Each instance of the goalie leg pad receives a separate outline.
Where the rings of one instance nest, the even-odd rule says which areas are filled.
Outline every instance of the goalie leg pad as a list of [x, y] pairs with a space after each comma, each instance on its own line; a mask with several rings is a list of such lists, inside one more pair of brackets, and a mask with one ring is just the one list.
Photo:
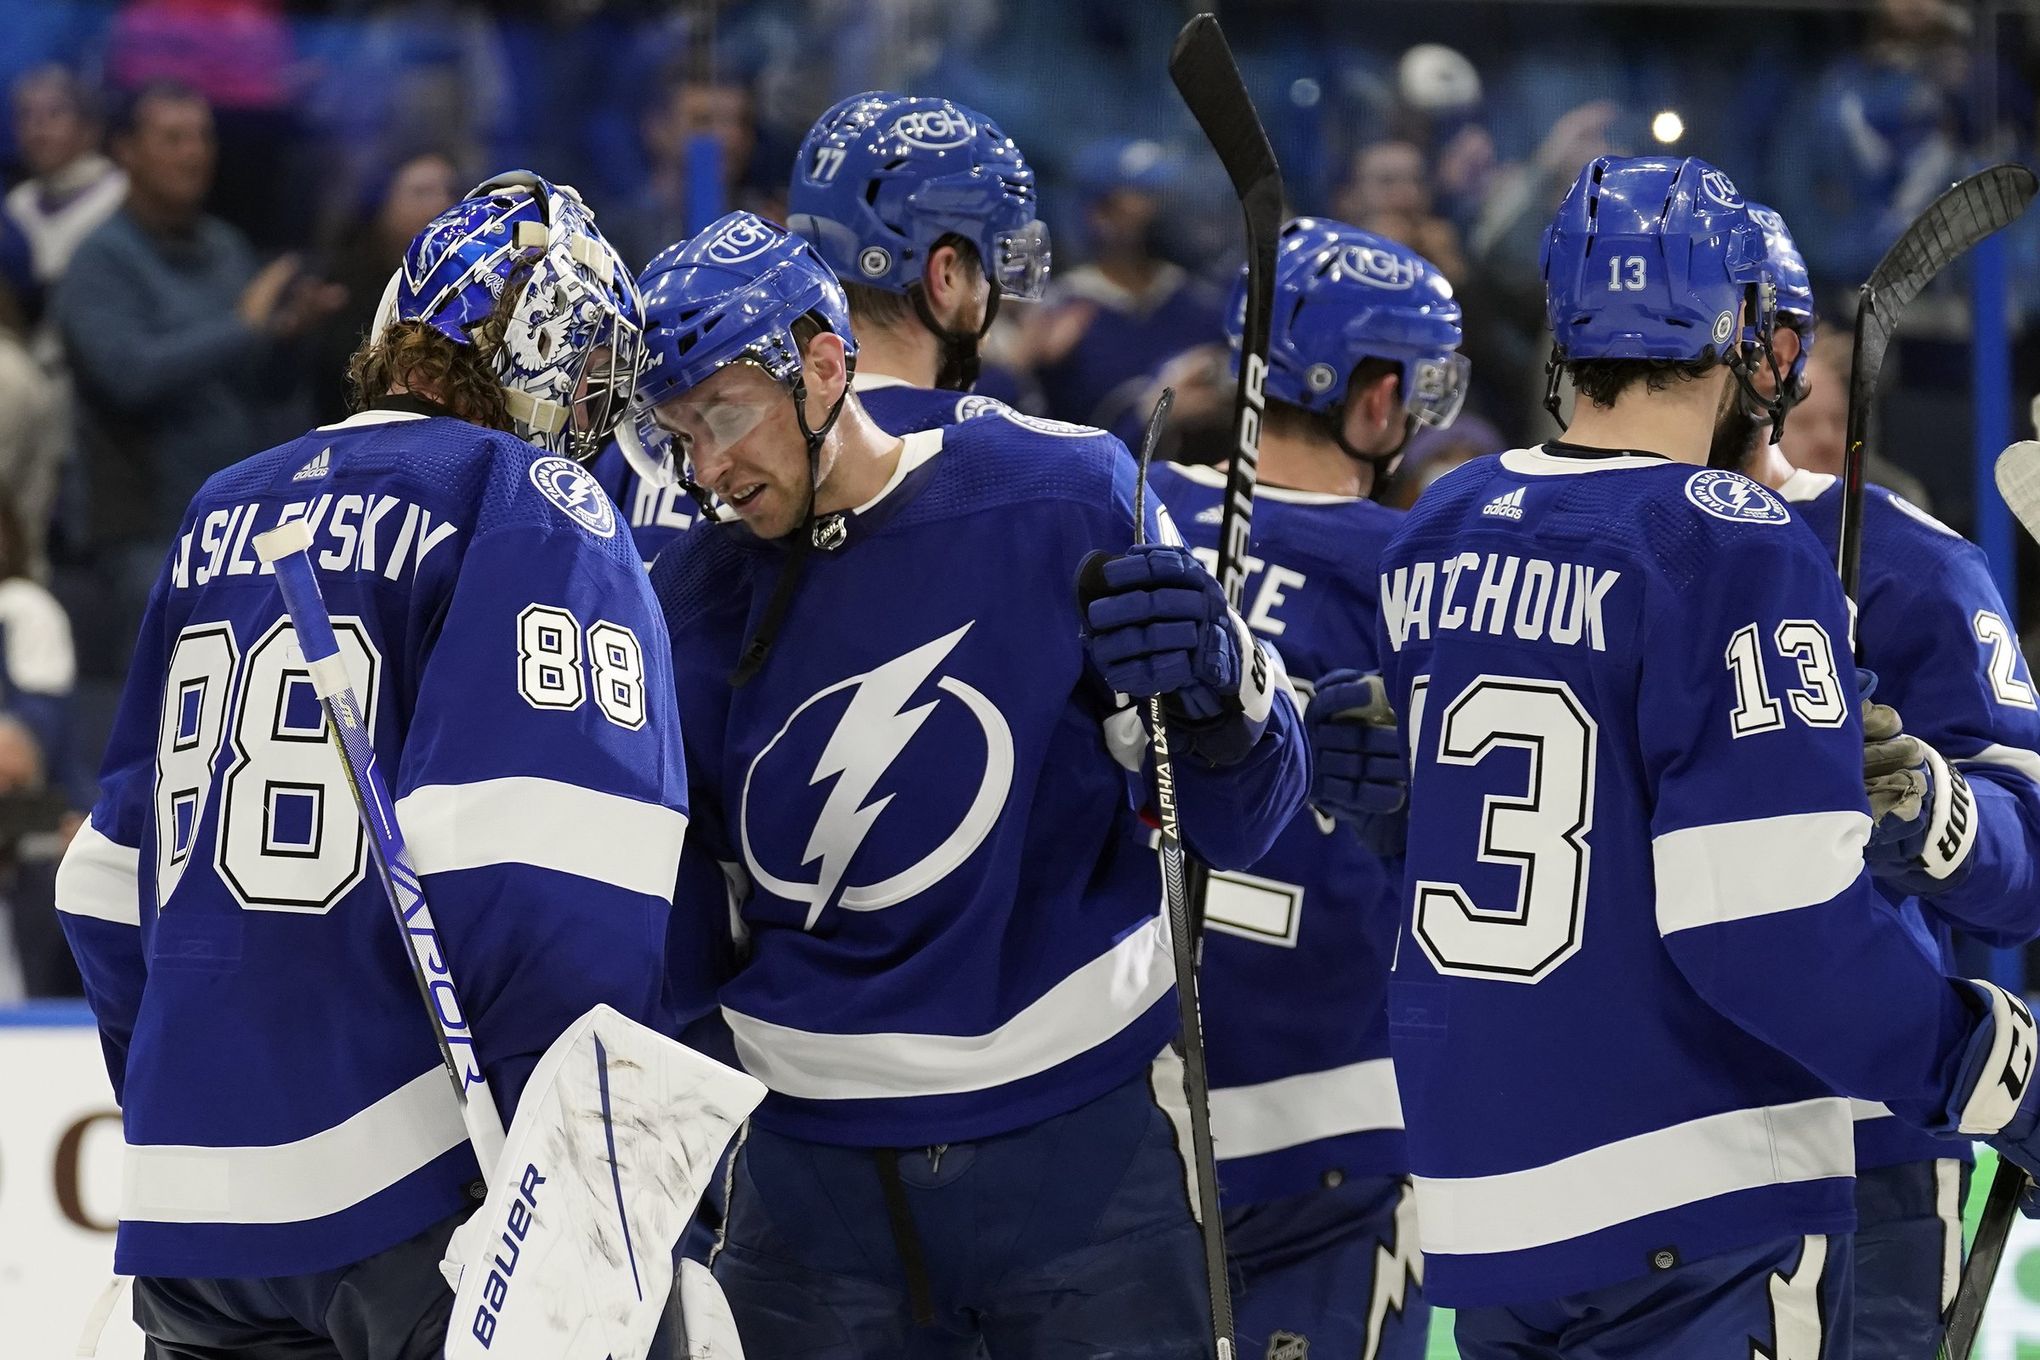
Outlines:
[[454, 1239], [446, 1268], [459, 1282], [445, 1357], [453, 1360], [643, 1360], [662, 1315], [673, 1278], [672, 1254], [732, 1135], [765, 1093], [762, 1084], [600, 1005], [563, 1033], [542, 1058], [525, 1088], [486, 1202]]

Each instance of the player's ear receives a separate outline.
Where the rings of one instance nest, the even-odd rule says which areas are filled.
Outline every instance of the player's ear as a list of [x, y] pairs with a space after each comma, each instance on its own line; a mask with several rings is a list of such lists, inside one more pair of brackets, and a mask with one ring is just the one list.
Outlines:
[[[1400, 429], [1400, 377], [1395, 371], [1379, 374], [1363, 385], [1349, 391], [1347, 431], [1348, 441], [1357, 445], [1371, 444], [1392, 425]], [[1353, 428], [1356, 415], [1360, 426], [1358, 430]]]
[[952, 244], [939, 244], [930, 252], [924, 273], [924, 283], [931, 311], [938, 317], [943, 316], [968, 291], [968, 281], [961, 252]]
[[1803, 343], [1797, 330], [1791, 326], [1781, 324], [1775, 328], [1772, 337], [1772, 347], [1778, 369], [1782, 372], [1788, 372], [1801, 353]]
[[818, 402], [824, 413], [832, 406], [847, 385], [848, 373], [845, 348], [841, 337], [824, 329], [811, 336], [803, 348], [806, 387], [811, 400]]

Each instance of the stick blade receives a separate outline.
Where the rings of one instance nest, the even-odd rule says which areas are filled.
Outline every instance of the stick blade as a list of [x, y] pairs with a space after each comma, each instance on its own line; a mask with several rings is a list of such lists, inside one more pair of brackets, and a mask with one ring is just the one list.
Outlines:
[[2040, 441], [2027, 440], [2013, 443], [2000, 454], [1995, 465], [1995, 480], [2002, 499], [2030, 536], [2040, 540]]
[[1986, 168], [1954, 184], [1937, 198], [1889, 248], [1864, 286], [1864, 302], [1887, 336], [1902, 311], [1942, 269], [1987, 236], [2017, 220], [2040, 189], [2040, 179], [2022, 165], [2002, 164]]
[[1222, 163], [1237, 195], [1244, 201], [1272, 193], [1277, 224], [1281, 214], [1281, 175], [1274, 151], [1258, 117], [1231, 50], [1214, 14], [1204, 13], [1192, 18], [1177, 35], [1169, 60], [1170, 77]]

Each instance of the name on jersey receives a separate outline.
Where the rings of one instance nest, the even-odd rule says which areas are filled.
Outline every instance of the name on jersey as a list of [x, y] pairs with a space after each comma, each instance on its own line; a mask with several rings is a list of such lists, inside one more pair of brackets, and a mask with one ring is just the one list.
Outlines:
[[260, 562], [252, 547], [252, 538], [289, 520], [304, 519], [312, 532], [314, 561], [322, 570], [380, 573], [392, 581], [417, 571], [430, 554], [456, 533], [455, 524], [438, 520], [422, 506], [398, 496], [346, 493], [275, 505], [249, 502], [213, 509], [180, 538], [172, 574], [173, 588], [202, 586], [223, 577], [273, 574], [270, 566]]
[[1532, 557], [1467, 551], [1438, 561], [1424, 561], [1383, 573], [1380, 579], [1380, 607], [1391, 645], [1398, 653], [1410, 637], [1433, 638], [1433, 630], [1460, 630], [1502, 636], [1506, 630], [1522, 640], [1586, 646], [1597, 652], [1606, 650], [1602, 605], [1621, 575], [1620, 571]]

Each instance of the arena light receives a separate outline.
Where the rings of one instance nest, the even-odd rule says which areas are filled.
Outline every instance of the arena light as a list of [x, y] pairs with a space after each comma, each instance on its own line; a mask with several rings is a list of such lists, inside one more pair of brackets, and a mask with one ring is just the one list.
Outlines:
[[1667, 109], [1659, 112], [1653, 117], [1650, 128], [1653, 138], [1659, 143], [1668, 145], [1676, 142], [1684, 135], [1685, 127], [1682, 117], [1675, 111]]

